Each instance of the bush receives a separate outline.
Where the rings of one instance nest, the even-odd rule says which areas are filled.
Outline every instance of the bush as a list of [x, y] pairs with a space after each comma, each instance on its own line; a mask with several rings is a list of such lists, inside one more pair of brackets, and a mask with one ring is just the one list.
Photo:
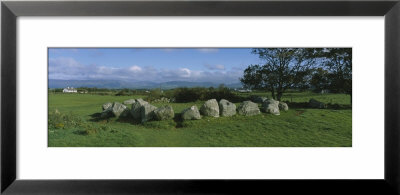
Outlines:
[[76, 116], [71, 113], [66, 114], [62, 114], [57, 110], [56, 110], [52, 112], [49, 112], [48, 119], [48, 124], [49, 128], [58, 129], [68, 128], [75, 127], [82, 125], [84, 122], [81, 117]]
[[118, 96], [130, 96], [135, 94], [135, 91], [128, 89], [125, 88], [125, 89], [120, 90], [119, 92], [114, 95]]
[[231, 101], [237, 101], [239, 98], [236, 94], [232, 93], [230, 89], [225, 87], [219, 87], [218, 90], [215, 90], [209, 91], [208, 97], [205, 99], [217, 99], [217, 101], [222, 100], [220, 99], [225, 99]]
[[151, 90], [149, 94], [148, 92], [146, 99], [145, 97], [145, 100], [150, 102], [154, 100], [159, 99], [162, 97], [164, 97], [163, 93], [159, 90], [161, 89], [153, 89], [155, 90]]
[[241, 98], [235, 94], [228, 88], [224, 87], [220, 87], [217, 89], [212, 88], [212, 87], [208, 88], [200, 87], [197, 87], [193, 88], [179, 88], [175, 89], [172, 95], [175, 99], [175, 101], [181, 103], [194, 102], [199, 100], [204, 101], [205, 101], [209, 99], [217, 99], [218, 102], [221, 99], [226, 99], [230, 101], [240, 101]]
[[116, 130], [106, 125], [102, 125], [94, 123], [89, 123], [85, 121], [81, 118], [71, 113], [65, 114], [61, 113], [57, 110], [56, 110], [52, 112], [49, 112], [48, 121], [48, 128], [51, 129], [67, 129], [74, 128], [78, 129], [77, 132], [81, 135], [92, 135], [102, 131], [118, 132]]
[[192, 102], [203, 99], [203, 97], [205, 93], [205, 89], [203, 88], [178, 88], [174, 90], [174, 92], [173, 96], [175, 97], [175, 101], [178, 102], [183, 103], [188, 102]]

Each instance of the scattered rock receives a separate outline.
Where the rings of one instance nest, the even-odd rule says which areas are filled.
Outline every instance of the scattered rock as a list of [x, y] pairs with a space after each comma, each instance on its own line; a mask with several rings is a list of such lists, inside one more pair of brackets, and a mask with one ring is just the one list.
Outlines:
[[199, 111], [197, 107], [198, 106], [193, 106], [191, 107], [186, 109], [182, 111], [181, 116], [183, 120], [197, 120], [201, 119], [201, 116]]
[[141, 119], [141, 107], [146, 104], [148, 104], [148, 102], [147, 102], [142, 99], [137, 99], [134, 104], [132, 104], [131, 110], [131, 114], [135, 120], [137, 120]]
[[103, 111], [108, 109], [108, 108], [112, 107], [112, 103], [108, 102], [106, 104], [105, 102], [102, 106], [102, 109]]
[[142, 123], [153, 119], [154, 117], [154, 113], [153, 111], [158, 108], [154, 106], [148, 103], [141, 106], [143, 107], [140, 108], [141, 112], [141, 121]]
[[111, 110], [114, 116], [118, 117], [122, 116], [123, 117], [127, 117], [129, 114], [129, 109], [124, 105], [118, 102], [114, 102]]
[[269, 99], [265, 101], [262, 104], [262, 108], [264, 112], [269, 113], [276, 115], [280, 115], [279, 106], [279, 101], [276, 101], [272, 99]]
[[201, 114], [205, 116], [208, 116], [219, 117], [219, 106], [217, 101], [215, 100], [217, 99], [210, 99], [205, 102], [200, 109]]
[[279, 102], [279, 109], [281, 110], [288, 111], [289, 107], [288, 107], [287, 103], [283, 102]]
[[173, 119], [174, 117], [174, 111], [172, 107], [173, 106], [168, 105], [167, 106], [163, 106], [158, 108], [154, 110], [154, 118], [157, 120], [166, 120]]
[[321, 108], [326, 108], [326, 105], [322, 102], [316, 100], [312, 98], [312, 99], [309, 100], [309, 106], [312, 108], [318, 108], [323, 109]]
[[260, 114], [260, 111], [257, 104], [253, 102], [249, 101], [244, 101], [239, 105], [237, 109], [238, 113], [238, 114], [248, 116], [256, 115]]
[[222, 117], [223, 116], [232, 116], [236, 114], [236, 105], [234, 103], [227, 101], [229, 100], [221, 99], [219, 102], [219, 111]]
[[133, 104], [137, 101], [134, 99], [128, 99], [130, 100], [125, 100], [123, 103], [123, 104], [128, 105]]
[[103, 105], [103, 108], [107, 107], [105, 108], [101, 114], [101, 118], [117, 117], [125, 117], [129, 116], [130, 111], [129, 110], [126, 106], [118, 102], [115, 102], [110, 105], [107, 103]]

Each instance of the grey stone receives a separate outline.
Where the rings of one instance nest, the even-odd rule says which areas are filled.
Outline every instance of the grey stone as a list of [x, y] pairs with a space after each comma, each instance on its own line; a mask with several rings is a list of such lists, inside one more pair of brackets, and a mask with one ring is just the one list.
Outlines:
[[108, 109], [108, 108], [112, 107], [112, 103], [108, 102], [106, 104], [105, 102], [102, 106], [102, 109], [103, 111]]
[[114, 116], [112, 112], [112, 108], [111, 110], [112, 107], [110, 107], [107, 109], [102, 111], [100, 118], [101, 117], [102, 118], [106, 118], [113, 117]]
[[137, 101], [134, 99], [128, 99], [130, 100], [125, 100], [123, 103], [123, 104], [128, 105], [133, 104]]
[[141, 107], [146, 104], [148, 104], [148, 102], [147, 102], [142, 99], [137, 99], [134, 104], [132, 104], [131, 110], [131, 114], [134, 119], [136, 120], [140, 120], [142, 115], [141, 114]]
[[279, 101], [273, 100], [274, 99], [269, 99], [265, 101], [262, 104], [262, 110], [267, 113], [270, 113], [276, 115], [280, 115], [279, 106]]
[[111, 110], [114, 116], [119, 117], [121, 116], [124, 117], [128, 116], [129, 112], [129, 109], [124, 105], [118, 102], [114, 102]]
[[191, 107], [186, 109], [182, 111], [181, 116], [183, 120], [197, 120], [201, 119], [201, 116], [199, 111], [197, 107], [198, 106], [193, 106]]
[[103, 110], [101, 114], [101, 118], [117, 117], [125, 117], [129, 116], [130, 111], [129, 110], [126, 106], [118, 102], [115, 102], [111, 104], [112, 105], [106, 108], [108, 109]]
[[283, 102], [279, 102], [279, 109], [281, 110], [288, 111], [289, 107], [288, 107], [287, 103]]
[[142, 123], [148, 121], [152, 120], [154, 117], [154, 113], [153, 111], [158, 108], [148, 103], [143, 105], [142, 105], [140, 109], [141, 111], [141, 121]]
[[221, 99], [219, 102], [219, 107], [220, 115], [223, 116], [232, 116], [236, 114], [236, 105], [234, 103], [227, 101], [229, 100]]
[[219, 117], [219, 106], [217, 101], [215, 100], [217, 99], [212, 99], [208, 100], [202, 105], [200, 109], [200, 113], [205, 116], [208, 116]]
[[316, 100], [312, 98], [312, 99], [309, 100], [309, 106], [312, 108], [318, 108], [323, 109], [321, 108], [326, 108], [326, 105], [322, 102]]
[[253, 100], [255, 103], [262, 103], [267, 100], [269, 99], [267, 97], [263, 97], [257, 96], [258, 97], [254, 97]]
[[250, 101], [244, 101], [239, 105], [237, 109], [238, 113], [238, 114], [248, 116], [256, 115], [260, 114], [260, 111], [258, 107], [258, 104], [255, 103]]
[[174, 111], [172, 107], [173, 106], [167, 105], [165, 106], [163, 106], [158, 108], [154, 110], [154, 118], [157, 120], [166, 120], [173, 119], [174, 117]]

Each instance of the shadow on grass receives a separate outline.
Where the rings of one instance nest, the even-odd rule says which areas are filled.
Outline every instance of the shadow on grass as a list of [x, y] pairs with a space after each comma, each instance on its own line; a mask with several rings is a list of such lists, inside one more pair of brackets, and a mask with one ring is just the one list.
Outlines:
[[[288, 104], [290, 110], [291, 109], [300, 109], [313, 108], [311, 107], [310, 107], [308, 102], [284, 102]], [[324, 109], [339, 110], [347, 110], [352, 109], [352, 107], [351, 105], [337, 104], [332, 104], [330, 103], [326, 104], [326, 108], [322, 108]], [[318, 109], [317, 107], [316, 109]]]
[[140, 125], [141, 123], [141, 121], [140, 120], [136, 120], [131, 117], [131, 115], [130, 115], [126, 117], [120, 117], [117, 119], [115, 120], [118, 122], [124, 123], [128, 123], [134, 125]]
[[92, 122], [97, 122], [105, 120], [107, 120], [107, 118], [105, 118], [101, 117], [101, 113], [95, 113], [90, 115], [88, 115], [92, 118], [88, 120]]
[[106, 117], [101, 117], [102, 113], [95, 113], [88, 116], [92, 117], [88, 121], [95, 122], [107, 123], [111, 121], [115, 121], [124, 123], [139, 124], [140, 124], [140, 121], [135, 121], [130, 115], [126, 117], [123, 117], [121, 116], [117, 118], [111, 115], [110, 115]]
[[183, 120], [181, 116], [181, 113], [177, 113], [177, 115], [176, 113], [173, 119], [176, 124], [175, 128], [181, 128], [185, 127], [183, 125]]
[[75, 130], [74, 132], [73, 130], [73, 134], [80, 135], [87, 135], [87, 132], [84, 130]]

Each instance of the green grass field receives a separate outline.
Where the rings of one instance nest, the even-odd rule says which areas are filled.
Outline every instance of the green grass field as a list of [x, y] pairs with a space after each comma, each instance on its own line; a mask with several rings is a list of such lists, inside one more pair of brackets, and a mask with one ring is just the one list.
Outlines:
[[[244, 116], [236, 115], [232, 117], [221, 117], [217, 118], [205, 117], [201, 120], [187, 121], [174, 120], [164, 121], [152, 121], [141, 124], [137, 124], [129, 120], [122, 120], [113, 118], [104, 120], [99, 120], [98, 116], [101, 111], [101, 105], [106, 102], [123, 101], [129, 99], [142, 97], [80, 94], [49, 94], [49, 114], [57, 110], [62, 114], [69, 115], [79, 118], [81, 125], [64, 126], [64, 123], [57, 128], [48, 128], [48, 147], [163, 147], [167, 146], [174, 147], [352, 147], [352, 109], [322, 109], [290, 108], [289, 102], [289, 111], [285, 112], [282, 111], [280, 116], [263, 113], [256, 116]], [[288, 93], [283, 96], [283, 101], [294, 102], [307, 102], [311, 97], [326, 103], [335, 103], [343, 105], [350, 105], [350, 96], [342, 94], [317, 94], [309, 92], [301, 93]], [[173, 107], [176, 114], [193, 105], [202, 106], [202, 101], [190, 103], [167, 103]], [[256, 95], [270, 96], [270, 93], [252, 93]], [[156, 107], [167, 104], [165, 103], [153, 103]]]

